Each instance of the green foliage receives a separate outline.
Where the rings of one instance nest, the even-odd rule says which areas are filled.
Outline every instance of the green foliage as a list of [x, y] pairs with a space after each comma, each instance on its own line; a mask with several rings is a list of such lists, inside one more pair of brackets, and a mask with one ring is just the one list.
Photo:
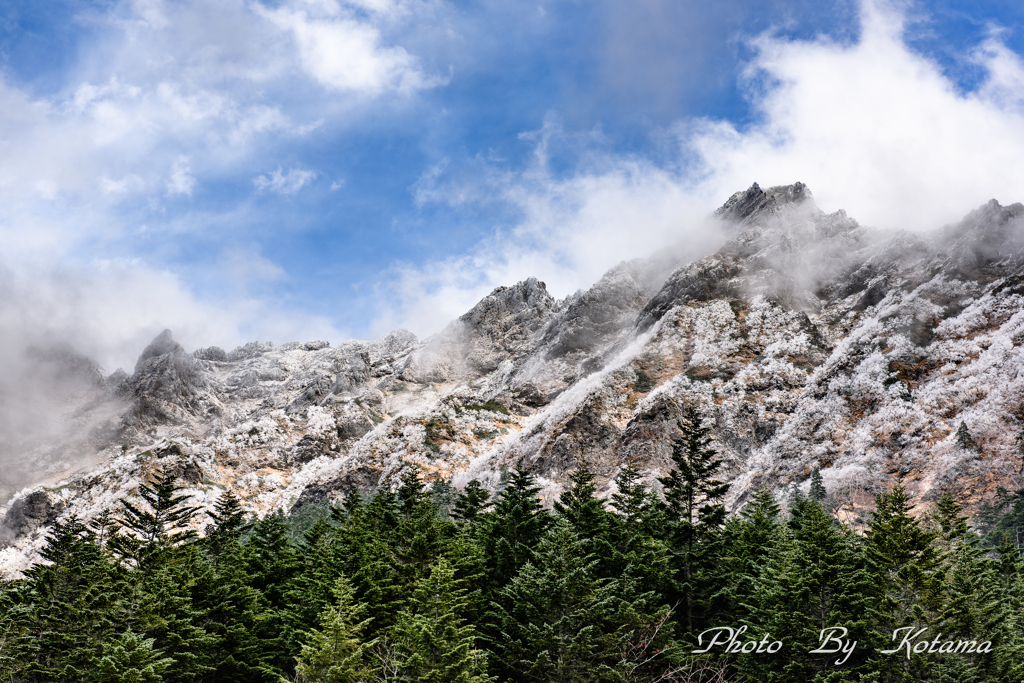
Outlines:
[[136, 505], [126, 500], [122, 501], [123, 513], [119, 523], [128, 533], [111, 537], [108, 543], [110, 548], [123, 559], [141, 567], [155, 562], [172, 547], [193, 540], [197, 535], [190, 527], [191, 519], [198, 508], [186, 505], [187, 497], [180, 493], [181, 487], [176, 484], [173, 476], [157, 471], [152, 485], [140, 484], [138, 495], [143, 499], [143, 505]]
[[[173, 482], [157, 476], [119, 516], [101, 515], [87, 525], [72, 517], [54, 525], [41, 553], [44, 559], [17, 581], [0, 582], [0, 683], [135, 681], [215, 682], [350, 681], [646, 683], [706, 679], [780, 682], [1016, 682], [1024, 680], [1024, 571], [1015, 531], [1022, 523], [1024, 493], [1003, 491], [978, 520], [985, 542], [973, 531], [957, 499], [945, 492], [924, 516], [911, 514], [911, 497], [901, 485], [879, 495], [869, 528], [860, 536], [835, 520], [822, 505], [814, 474], [808, 498], [792, 492], [787, 515], [768, 489], [753, 490], [741, 512], [725, 519], [719, 460], [699, 416], [691, 411], [681, 423], [671, 470], [661, 479], [663, 498], [649, 488], [641, 472], [629, 465], [618, 470], [607, 501], [597, 498], [607, 476], [577, 465], [552, 509], [544, 509], [532, 474], [519, 470], [504, 473], [495, 495], [475, 480], [458, 493], [435, 482], [430, 488], [410, 473], [398, 489], [381, 488], [368, 498], [353, 491], [339, 507], [321, 506], [316, 514], [271, 515], [247, 522], [240, 500], [227, 493], [216, 502], [202, 540], [189, 533], [194, 510]], [[994, 650], [974, 655], [914, 652], [910, 657], [888, 655], [894, 628], [928, 628], [928, 638], [991, 639]], [[696, 634], [709, 627], [747, 627], [745, 638], [781, 640], [779, 652], [691, 656]], [[809, 652], [829, 626], [842, 626], [858, 646], [844, 662], [839, 654]]]
[[467, 591], [456, 578], [454, 569], [446, 559], [440, 558], [430, 569], [429, 575], [418, 581], [405, 609], [400, 613], [394, 633], [401, 660], [400, 669], [404, 675], [403, 680], [425, 683], [486, 683], [491, 680], [486, 674], [486, 655], [475, 647], [475, 627], [464, 620], [468, 604]]
[[643, 370], [636, 370], [636, 379], [633, 386], [634, 391], [641, 393], [649, 393], [655, 386], [654, 382], [650, 376]]
[[478, 411], [487, 411], [505, 415], [510, 415], [510, 413], [506, 406], [499, 402], [492, 400], [482, 404], [466, 404], [462, 406], [464, 409]]
[[962, 421], [957, 430], [955, 438], [955, 447], [959, 450], [980, 452], [980, 447], [973, 438], [966, 424]]
[[819, 469], [815, 468], [812, 473], [809, 488], [809, 498], [813, 501], [820, 503], [823, 503], [827, 497], [827, 491], [823, 483], [821, 474]]
[[472, 479], [456, 497], [452, 511], [452, 517], [462, 523], [471, 524], [475, 523], [478, 517], [485, 509], [489, 501], [490, 495], [477, 479]]
[[161, 683], [164, 679], [163, 674], [174, 661], [170, 658], [161, 657], [159, 652], [153, 648], [154, 638], [146, 639], [129, 630], [112, 642], [104, 645], [102, 658], [98, 666], [100, 678], [107, 683]]
[[364, 617], [368, 610], [367, 605], [356, 602], [353, 587], [344, 577], [340, 577], [333, 588], [334, 603], [326, 608], [319, 616], [320, 628], [309, 633], [297, 658], [296, 680], [301, 683], [358, 683], [367, 679], [369, 675], [367, 663], [369, 649], [375, 645], [375, 641], [363, 642], [363, 635], [372, 619]]
[[673, 442], [672, 460], [676, 467], [660, 480], [663, 488], [667, 519], [667, 538], [674, 554], [676, 597], [682, 602], [681, 609], [686, 630], [695, 634], [695, 628], [708, 620], [698, 615], [707, 613], [714, 595], [719, 591], [718, 579], [712, 577], [721, 565], [717, 562], [718, 542], [722, 539], [721, 528], [727, 516], [722, 502], [730, 486], [714, 478], [722, 465], [716, 451], [710, 447], [711, 439], [700, 415], [691, 407], [679, 425], [681, 436]]

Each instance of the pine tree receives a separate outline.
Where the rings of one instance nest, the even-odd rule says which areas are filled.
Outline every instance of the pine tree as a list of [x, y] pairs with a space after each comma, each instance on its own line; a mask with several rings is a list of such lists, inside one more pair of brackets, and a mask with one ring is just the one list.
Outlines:
[[465, 621], [464, 614], [467, 606], [466, 591], [455, 577], [454, 569], [444, 557], [431, 566], [429, 575], [419, 581], [406, 608], [400, 613], [394, 632], [399, 649], [403, 654], [402, 670], [405, 680], [421, 683], [486, 683], [491, 680], [486, 674], [486, 655], [475, 647], [475, 627]]
[[363, 634], [372, 619], [365, 617], [367, 610], [366, 605], [356, 602], [353, 588], [348, 580], [341, 576], [333, 588], [334, 603], [326, 608], [319, 617], [319, 628], [308, 634], [297, 658], [296, 679], [299, 683], [358, 683], [370, 679], [367, 664], [368, 649], [374, 645], [374, 641], [363, 642]]
[[687, 631], [694, 634], [698, 621], [706, 621], [713, 596], [719, 588], [711, 579], [716, 563], [715, 555], [717, 542], [721, 540], [721, 527], [725, 520], [726, 513], [722, 502], [730, 486], [714, 478], [722, 464], [711, 444], [709, 429], [705, 427], [699, 414], [691, 407], [683, 420], [679, 422], [681, 436], [673, 442], [672, 458], [676, 468], [661, 480], [668, 516], [669, 541], [675, 555], [676, 575], [676, 592], [681, 602], [681, 618]]

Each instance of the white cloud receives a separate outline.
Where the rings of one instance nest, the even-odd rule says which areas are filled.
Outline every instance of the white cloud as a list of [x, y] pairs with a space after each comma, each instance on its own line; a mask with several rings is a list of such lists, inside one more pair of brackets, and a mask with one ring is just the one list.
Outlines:
[[317, 172], [295, 168], [283, 172], [280, 166], [269, 174], [258, 176], [253, 182], [257, 189], [261, 191], [265, 190], [284, 195], [294, 195], [304, 186], [316, 178]]
[[953, 221], [993, 197], [1006, 204], [1024, 199], [1024, 64], [994, 33], [972, 54], [989, 76], [976, 91], [963, 94], [935, 63], [908, 48], [903, 38], [904, 16], [880, 0], [864, 0], [861, 39], [851, 44], [820, 38], [809, 41], [788, 40], [770, 32], [752, 42], [756, 52], [743, 79], [758, 116], [756, 123], [744, 129], [720, 120], [683, 121], [678, 127], [679, 155], [662, 166], [643, 159], [591, 152], [571, 177], [561, 179], [548, 171], [548, 146], [565, 138], [550, 122], [537, 134], [533, 164], [514, 173], [477, 160], [467, 169], [447, 163], [425, 172], [416, 191], [419, 202], [469, 203], [506, 202], [520, 211], [523, 218], [481, 244], [469, 255], [397, 271], [389, 284], [398, 303], [382, 315], [377, 329], [402, 324], [421, 334], [436, 330], [492, 288], [535, 275], [546, 281], [553, 293], [562, 296], [594, 282], [601, 272], [623, 259], [650, 254], [676, 240], [693, 241], [706, 237], [702, 218], [735, 192], [756, 181], [765, 186], [803, 181], [810, 186], [820, 207], [828, 211], [842, 208], [865, 224], [889, 228], [932, 229]]
[[348, 337], [324, 318], [292, 311], [252, 295], [260, 282], [282, 277], [280, 267], [255, 253], [244, 251], [225, 251], [220, 268], [236, 288], [227, 301], [198, 301], [189, 284], [173, 273], [136, 260], [114, 260], [94, 262], [81, 267], [57, 267], [45, 261], [35, 260], [0, 268], [0, 345], [4, 348], [71, 343], [76, 350], [97, 359], [108, 372], [122, 366], [130, 372], [138, 356], [153, 337], [168, 327], [187, 350], [217, 344], [229, 349], [254, 339], [280, 341], [321, 338], [339, 341]]
[[[324, 86], [340, 91], [375, 96], [387, 91], [409, 92], [437, 85], [443, 81], [426, 76], [420, 69], [417, 60], [400, 46], [384, 46], [379, 28], [367, 21], [358, 19], [352, 8], [353, 3], [322, 2], [301, 4], [297, 3], [274, 10], [262, 10], [276, 26], [292, 33], [298, 47], [302, 65], [306, 72]], [[365, 3], [358, 3], [364, 8], [386, 13], [393, 7], [392, 3]]]
[[167, 185], [167, 192], [171, 195], [184, 195], [191, 196], [196, 182], [196, 178], [190, 174], [189, 165], [187, 156], [181, 154], [172, 167], [171, 175]]
[[737, 130], [732, 124], [708, 122], [687, 142], [702, 156], [707, 183], [724, 193], [758, 180], [765, 184], [787, 183], [799, 179], [808, 183], [824, 208], [845, 208], [865, 224], [926, 230], [956, 219], [993, 196], [1005, 203], [1024, 199], [1024, 113], [1021, 108], [1024, 86], [1020, 58], [991, 36], [974, 55], [989, 76], [978, 90], [963, 95], [935, 63], [909, 49], [902, 38], [904, 16], [879, 0], [865, 0], [861, 11], [862, 39], [852, 46], [823, 39], [808, 42], [788, 41], [767, 34], [755, 42], [758, 53], [749, 70], [759, 86], [768, 81], [767, 93], [756, 102], [764, 121], [748, 130]]

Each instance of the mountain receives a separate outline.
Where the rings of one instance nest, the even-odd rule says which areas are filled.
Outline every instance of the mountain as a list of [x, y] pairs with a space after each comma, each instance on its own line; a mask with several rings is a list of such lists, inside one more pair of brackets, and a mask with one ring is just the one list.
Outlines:
[[[989, 202], [959, 221], [928, 234], [877, 231], [860, 225], [843, 211], [821, 212], [804, 184], [736, 192], [711, 218], [724, 246], [697, 262], [681, 263], [669, 252], [618, 264], [589, 289], [557, 301], [536, 278], [496, 289], [437, 335], [422, 341], [403, 329], [369, 342], [251, 343], [228, 352], [215, 347], [186, 352], [166, 330], [144, 350], [130, 376], [121, 370], [108, 376], [71, 351], [36, 353], [36, 364], [71, 387], [44, 396], [59, 405], [63, 428], [42, 429], [0, 451], [23, 462], [1, 478], [0, 571], [14, 574], [33, 559], [47, 525], [71, 513], [88, 518], [130, 496], [155, 468], [170, 469], [186, 481], [198, 505], [210, 505], [224, 489], [234, 490], [258, 514], [337, 500], [351, 490], [388, 486], [410, 475], [461, 486], [474, 477], [494, 488], [506, 467], [535, 472], [548, 501], [581, 462], [597, 473], [604, 495], [620, 467], [631, 461], [652, 481], [666, 471], [678, 420], [690, 406], [702, 414], [726, 463], [730, 509], [737, 510], [758, 486], [782, 493], [819, 470], [839, 515], [853, 522], [871, 506], [874, 494], [900, 479], [920, 503], [951, 489], [973, 509], [1001, 487], [1024, 487], [1018, 438], [1024, 418], [1024, 205]], [[956, 438], [962, 423], [972, 439]]]

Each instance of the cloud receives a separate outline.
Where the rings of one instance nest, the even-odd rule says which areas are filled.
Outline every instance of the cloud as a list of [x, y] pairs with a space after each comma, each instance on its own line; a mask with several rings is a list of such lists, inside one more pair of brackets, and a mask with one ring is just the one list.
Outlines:
[[1024, 167], [1018, 161], [1024, 153], [1024, 72], [1020, 58], [991, 35], [972, 55], [987, 72], [987, 77], [978, 89], [963, 94], [935, 62], [911, 50], [903, 40], [905, 17], [891, 6], [877, 0], [866, 0], [861, 7], [861, 40], [849, 45], [822, 38], [812, 41], [788, 41], [767, 33], [752, 43], [758, 53], [747, 70], [747, 83], [761, 121], [744, 131], [727, 122], [701, 122], [684, 142], [699, 154], [706, 183], [723, 191], [744, 186], [756, 179], [767, 185], [804, 179], [824, 208], [845, 208], [864, 223], [881, 227], [927, 230], [941, 226], [993, 197], [1005, 203], [1024, 200]]
[[[541, 130], [524, 138], [534, 145], [533, 161], [522, 169], [503, 168], [480, 159], [443, 163], [425, 172], [415, 190], [418, 202], [509, 209], [515, 216], [468, 254], [435, 263], [398, 268], [385, 285], [397, 303], [379, 319], [378, 328], [400, 323], [421, 334], [436, 330], [492, 288], [534, 275], [546, 281], [558, 297], [593, 283], [601, 272], [623, 259], [649, 255], [678, 240], [694, 243], [693, 254], [712, 245], [703, 218], [733, 193], [756, 181], [765, 186], [803, 181], [810, 186], [820, 207], [829, 212], [842, 208], [863, 223], [877, 227], [928, 230], [956, 220], [994, 196], [1004, 203], [1024, 201], [1024, 64], [994, 32], [968, 56], [984, 68], [988, 76], [974, 91], [962, 92], [935, 62], [913, 51], [904, 40], [905, 16], [884, 1], [866, 0], [860, 7], [860, 40], [791, 40], [769, 31], [751, 41], [754, 54], [741, 79], [756, 117], [745, 128], [724, 120], [681, 120], [671, 133], [678, 150], [667, 162], [603, 151], [600, 134], [574, 140], [549, 120]], [[569, 174], [553, 172], [549, 159], [558, 144], [586, 147]]]
[[370, 22], [358, 20], [354, 9], [360, 6], [380, 14], [394, 14], [400, 6], [394, 2], [358, 3], [321, 2], [302, 5], [296, 3], [273, 10], [260, 9], [262, 13], [278, 27], [294, 35], [304, 71], [324, 86], [338, 91], [376, 96], [386, 91], [411, 92], [443, 83], [441, 79], [428, 77], [420, 70], [417, 59], [400, 46], [387, 47], [383, 45], [380, 30]]
[[294, 195], [304, 186], [316, 178], [317, 172], [294, 168], [285, 172], [279, 167], [269, 174], [258, 176], [253, 182], [257, 189], [261, 191], [265, 190], [284, 195]]
[[169, 195], [184, 195], [191, 196], [194, 187], [196, 183], [196, 178], [190, 174], [190, 172], [187, 155], [181, 155], [174, 163], [170, 177], [167, 183], [167, 191]]
[[[63, 201], [78, 210], [114, 211], [126, 202], [189, 195], [199, 183], [251, 175], [274, 144], [342, 127], [388, 105], [385, 95], [409, 94], [441, 83], [418, 68], [419, 58], [397, 43], [426, 12], [419, 3], [368, 0], [307, 2], [294, 0], [270, 8], [266, 4], [241, 0], [207, 1], [122, 0], [111, 5], [108, 13], [90, 17], [98, 33], [84, 48], [78, 62], [65, 75], [65, 86], [41, 96], [15, 81], [12, 70], [0, 75], [0, 203], [37, 213], [35, 202]], [[21, 226], [0, 222], [0, 234], [18, 233]], [[72, 231], [88, 239], [80, 223]], [[104, 232], [115, 222], [109, 215]]]

